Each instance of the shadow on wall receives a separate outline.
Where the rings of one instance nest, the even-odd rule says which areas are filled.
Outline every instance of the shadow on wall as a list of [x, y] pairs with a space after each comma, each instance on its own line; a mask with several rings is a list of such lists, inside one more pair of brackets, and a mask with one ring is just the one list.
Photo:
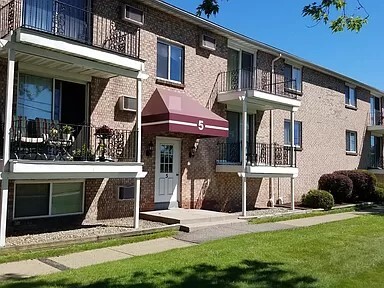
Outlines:
[[[272, 262], [264, 262], [256, 260], [245, 260], [229, 266], [201, 264], [190, 266], [184, 266], [176, 269], [164, 268], [159, 271], [147, 272], [139, 271], [139, 268], [134, 268], [132, 272], [119, 275], [101, 280], [96, 280], [87, 284], [75, 283], [72, 277], [61, 276], [55, 280], [44, 280], [41, 278], [35, 280], [25, 281], [19, 281], [3, 286], [7, 288], [15, 288], [53, 287], [90, 287], [94, 288], [103, 287], [123, 288], [132, 287], [140, 288], [165, 287], [198, 287], [202, 288], [207, 287], [214, 288], [229, 287], [261, 287], [270, 288], [281, 287], [292, 288], [305, 287], [310, 288], [316, 286], [318, 280], [311, 276], [301, 275], [293, 271], [284, 269], [284, 263]], [[15, 279], [17, 275], [9, 275], [8, 279]], [[106, 275], [111, 276], [103, 271], [100, 276]]]
[[[360, 152], [361, 155], [360, 160], [358, 167], [358, 169], [364, 169], [373, 168], [376, 164], [374, 159], [371, 158], [371, 143], [370, 139], [371, 135], [369, 131], [365, 130], [364, 136], [362, 138], [360, 143], [361, 147]], [[361, 139], [357, 140], [359, 146], [359, 140]], [[377, 159], [377, 162], [379, 162], [379, 159]]]

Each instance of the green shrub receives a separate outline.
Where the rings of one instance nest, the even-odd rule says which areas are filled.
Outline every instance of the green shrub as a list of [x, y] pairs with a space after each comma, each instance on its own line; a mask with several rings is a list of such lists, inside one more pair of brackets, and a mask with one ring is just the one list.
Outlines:
[[302, 200], [302, 204], [307, 207], [312, 208], [322, 208], [325, 210], [330, 210], [334, 205], [334, 199], [331, 193], [328, 192], [323, 190], [311, 190], [305, 195], [303, 195]]
[[335, 171], [334, 174], [340, 174], [348, 176], [353, 182], [353, 187], [351, 200], [352, 202], [363, 201], [370, 201], [372, 198], [375, 191], [376, 178], [366, 171], [360, 170], [346, 170], [342, 171]]
[[372, 201], [378, 203], [382, 204], [383, 202], [384, 204], [384, 187], [376, 186], [375, 192], [373, 194]]
[[318, 184], [318, 190], [324, 190], [329, 192], [333, 195], [335, 203], [344, 203], [350, 201], [352, 193], [353, 187], [353, 182], [349, 177], [342, 174], [325, 174], [320, 177]]

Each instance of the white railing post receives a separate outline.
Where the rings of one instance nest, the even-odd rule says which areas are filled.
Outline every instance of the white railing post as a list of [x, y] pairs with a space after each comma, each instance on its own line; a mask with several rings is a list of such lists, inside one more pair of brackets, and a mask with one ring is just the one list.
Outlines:
[[247, 190], [246, 181], [246, 177], [247, 155], [247, 104], [247, 100], [245, 95], [242, 99], [243, 103], [242, 104], [242, 113], [243, 121], [242, 126], [243, 124], [242, 131], [242, 173], [242, 216], [246, 217]]
[[[291, 166], [294, 167], [295, 155], [294, 150], [295, 152], [295, 145], [294, 141], [295, 137], [295, 118], [294, 111], [291, 111], [291, 124], [290, 122], [291, 128], [291, 156], [290, 158], [291, 162]], [[291, 181], [291, 209], [293, 210], [295, 209], [295, 205], [294, 200], [295, 199], [294, 194], [294, 179], [292, 176]]]

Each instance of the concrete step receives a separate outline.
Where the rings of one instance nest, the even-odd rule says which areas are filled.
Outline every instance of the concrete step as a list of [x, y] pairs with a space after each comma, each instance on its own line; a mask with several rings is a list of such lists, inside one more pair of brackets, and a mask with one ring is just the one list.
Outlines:
[[225, 221], [238, 219], [238, 215], [234, 214], [224, 213], [214, 211], [193, 209], [185, 209], [175, 208], [177, 209], [162, 210], [143, 212], [140, 213], [140, 218], [147, 220], [161, 222], [168, 224], [180, 224], [185, 225], [190, 224], [207, 223], [221, 221]]
[[180, 231], [187, 232], [187, 233], [204, 229], [214, 226], [216, 227], [222, 225], [237, 224], [241, 223], [245, 223], [247, 222], [246, 220], [236, 219], [233, 219], [229, 220], [225, 220], [217, 221], [205, 222], [189, 224], [181, 224], [180, 229]]

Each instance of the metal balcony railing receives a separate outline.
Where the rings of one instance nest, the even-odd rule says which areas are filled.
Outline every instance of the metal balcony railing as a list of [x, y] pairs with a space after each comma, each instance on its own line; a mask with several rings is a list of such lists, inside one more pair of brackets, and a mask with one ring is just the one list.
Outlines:
[[220, 93], [234, 91], [255, 90], [289, 98], [296, 99], [300, 88], [296, 80], [289, 80], [271, 83], [260, 78], [257, 74], [257, 69], [253, 68], [247, 69], [239, 69], [220, 73], [218, 79], [218, 92]]
[[140, 29], [128, 23], [121, 21], [112, 20], [100, 15], [95, 14], [87, 10], [55, 0], [12, 0], [0, 9], [0, 38], [7, 36], [10, 32], [22, 27], [58, 36], [79, 42], [84, 44], [101, 48], [136, 58], [140, 58]]
[[384, 121], [382, 120], [384, 120], [383, 116], [384, 116], [382, 112], [378, 110], [376, 110], [374, 111], [369, 113], [369, 122], [370, 126], [378, 126], [383, 125]]
[[[277, 144], [254, 143], [250, 142], [247, 145], [247, 152], [246, 157], [247, 161], [247, 165], [254, 166], [283, 166], [296, 167], [296, 150], [289, 146], [285, 146]], [[231, 143], [218, 143], [218, 156], [217, 163], [218, 165], [223, 164], [229, 165], [234, 164], [241, 164], [242, 160], [242, 155], [241, 151], [242, 143], [240, 142], [235, 142]], [[292, 153], [294, 153], [294, 162], [292, 162]]]
[[67, 125], [51, 120], [37, 118], [33, 120], [28, 120], [24, 117], [15, 117], [10, 132], [11, 145], [10, 146], [11, 158], [15, 159], [57, 161], [88, 161], [111, 162], [135, 162], [136, 158], [136, 139], [137, 132], [118, 129], [112, 129], [106, 126], [97, 127], [86, 125]]

